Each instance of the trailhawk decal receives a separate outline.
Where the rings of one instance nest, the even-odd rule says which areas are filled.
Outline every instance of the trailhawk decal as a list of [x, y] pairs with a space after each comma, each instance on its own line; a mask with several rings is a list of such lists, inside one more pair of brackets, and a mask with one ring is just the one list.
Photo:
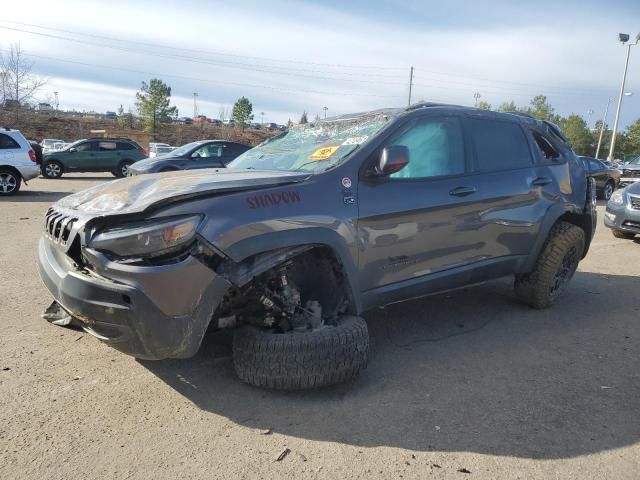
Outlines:
[[287, 191], [283, 192], [251, 196], [246, 199], [250, 209], [271, 207], [278, 206], [282, 204], [290, 204], [300, 202], [300, 193], [297, 191]]

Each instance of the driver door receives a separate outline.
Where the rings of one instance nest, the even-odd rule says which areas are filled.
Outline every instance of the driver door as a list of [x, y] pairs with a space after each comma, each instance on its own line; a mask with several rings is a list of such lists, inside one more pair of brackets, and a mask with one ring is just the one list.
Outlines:
[[69, 152], [65, 168], [76, 171], [90, 171], [94, 169], [97, 162], [96, 156], [98, 153], [98, 142], [94, 141], [87, 141], [76, 146], [74, 152]]

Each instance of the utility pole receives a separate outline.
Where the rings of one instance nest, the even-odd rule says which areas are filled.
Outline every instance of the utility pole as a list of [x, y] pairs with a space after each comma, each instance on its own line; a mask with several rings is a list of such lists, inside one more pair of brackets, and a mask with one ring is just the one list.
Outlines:
[[260, 112], [261, 118], [261, 124], [263, 127], [264, 123], [264, 112]]
[[[640, 32], [636, 38], [636, 42], [627, 44], [627, 49], [628, 47], [626, 58], [624, 71], [619, 96], [617, 107], [616, 114], [608, 158], [609, 163], [614, 160], [616, 137], [624, 92], [631, 49], [632, 46], [637, 45], [640, 40]], [[619, 34], [619, 40], [624, 46], [629, 40], [629, 34]]]
[[58, 93], [56, 90], [54, 93], [54, 102], [55, 110], [58, 111], [59, 107], [59, 100]]
[[413, 78], [414, 68], [412, 65], [410, 68], [409, 86], [408, 105], [409, 106], [411, 106], [411, 98], [412, 94]]
[[474, 101], [474, 105], [476, 109], [478, 106], [478, 101], [480, 97], [481, 99], [481, 94], [477, 92], [473, 94]]
[[598, 142], [595, 157], [599, 159], [599, 155], [603, 136], [604, 128], [605, 125], [608, 112], [610, 106], [611, 98], [608, 98], [607, 104], [604, 115], [603, 120], [602, 118]]
[[193, 118], [196, 118], [198, 114], [197, 103], [198, 92], [194, 92], [193, 95], [194, 103]]
[[326, 119], [328, 107], [324, 106], [323, 108], [324, 112], [324, 119]]

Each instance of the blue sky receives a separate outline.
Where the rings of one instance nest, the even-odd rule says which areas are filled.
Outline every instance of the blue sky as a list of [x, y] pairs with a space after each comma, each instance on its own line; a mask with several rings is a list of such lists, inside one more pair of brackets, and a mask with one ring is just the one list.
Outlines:
[[[344, 2], [335, 0], [321, 2], [276, 0], [221, 2], [189, 0], [123, 1], [27, 0], [14, 3], [0, 21], [0, 46], [4, 50], [17, 41], [35, 63], [34, 71], [50, 80], [38, 95], [44, 100], [58, 90], [62, 107], [102, 111], [132, 107], [141, 81], [156, 76], [172, 85], [174, 101], [182, 115], [193, 115], [193, 92], [197, 92], [199, 112], [216, 118], [242, 94], [252, 99], [255, 113], [265, 111], [264, 121], [297, 120], [304, 109], [313, 116], [327, 106], [329, 115], [407, 104], [409, 66], [415, 66], [414, 98], [471, 105], [475, 91], [494, 106], [510, 99], [523, 106], [537, 93], [546, 94], [560, 114], [581, 113], [592, 125], [602, 115], [609, 96], [616, 101], [626, 51], [617, 41], [618, 31], [634, 35], [640, 31], [640, 6], [637, 0], [562, 2], [478, 1], [437, 2], [425, 1], [385, 2], [378, 0]], [[633, 48], [626, 90], [635, 94], [624, 99], [622, 118], [623, 126], [640, 117], [640, 45]], [[607, 121], [612, 125], [614, 105]]]

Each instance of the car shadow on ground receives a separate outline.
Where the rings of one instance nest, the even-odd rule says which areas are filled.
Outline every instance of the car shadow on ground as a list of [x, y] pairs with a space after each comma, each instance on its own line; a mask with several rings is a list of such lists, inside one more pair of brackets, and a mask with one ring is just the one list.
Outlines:
[[150, 371], [202, 409], [221, 415], [244, 427], [269, 430], [302, 438], [364, 446], [387, 446], [422, 451], [464, 451], [539, 459], [574, 457], [624, 446], [640, 441], [640, 422], [637, 408], [640, 391], [638, 344], [638, 277], [578, 272], [559, 304], [548, 310], [537, 311], [513, 302], [511, 281], [506, 279], [475, 287], [389, 306], [366, 314], [371, 336], [371, 359], [367, 370], [351, 383], [315, 391], [288, 393], [265, 391], [242, 384], [233, 373], [228, 333], [209, 334], [196, 358], [181, 361], [141, 362]]
[[57, 201], [64, 197], [69, 195], [74, 192], [66, 191], [40, 191], [24, 189], [26, 190], [21, 190], [16, 194], [6, 198], [7, 201], [19, 203], [30, 202], [47, 202], [52, 203]]

